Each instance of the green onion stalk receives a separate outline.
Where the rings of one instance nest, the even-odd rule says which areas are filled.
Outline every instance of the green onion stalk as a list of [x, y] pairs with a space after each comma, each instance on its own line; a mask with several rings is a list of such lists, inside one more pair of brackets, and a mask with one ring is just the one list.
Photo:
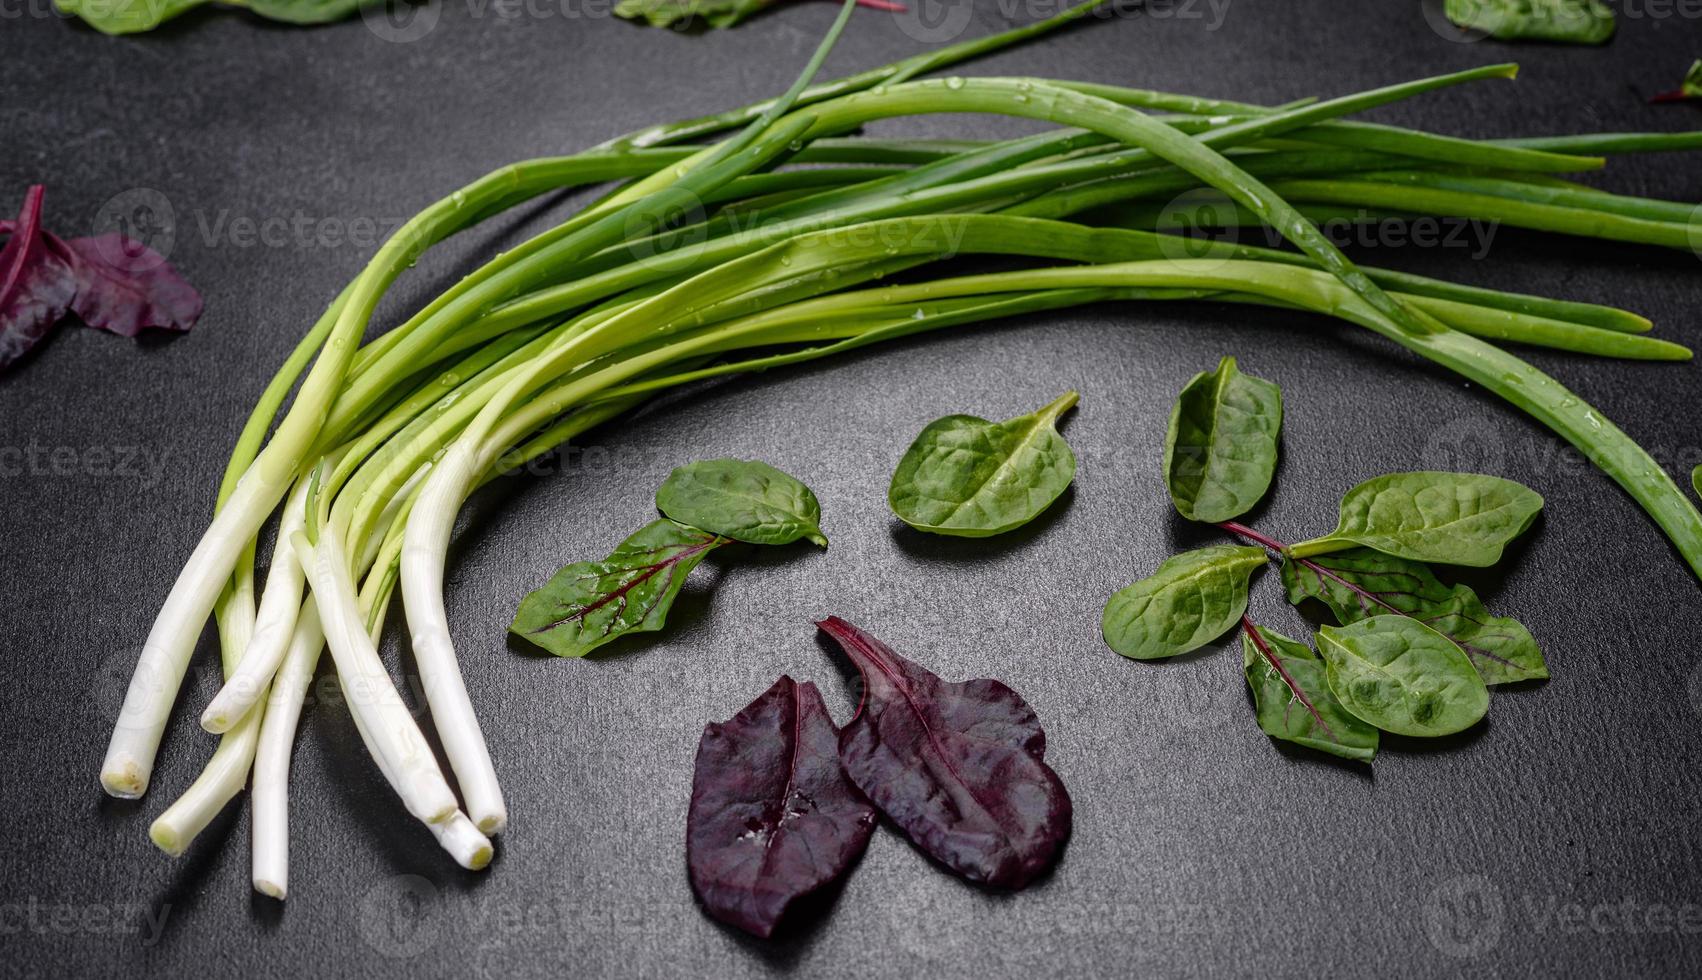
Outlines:
[[[200, 718], [221, 740], [205, 770], [150, 828], [161, 848], [179, 854], [253, 775], [253, 886], [280, 899], [288, 892], [288, 773], [293, 737], [321, 650], [329, 649], [362, 742], [404, 806], [463, 867], [484, 868], [509, 817], [496, 767], [461, 675], [443, 600], [447, 554], [457, 512], [476, 488], [631, 409], [656, 393], [726, 374], [779, 368], [922, 332], [1091, 303], [1209, 301], [1312, 311], [1368, 329], [1485, 387], [1576, 445], [1648, 511], [1693, 571], [1702, 576], [1702, 515], [1654, 460], [1602, 413], [1502, 345], [1514, 344], [1649, 361], [1687, 361], [1689, 349], [1648, 335], [1649, 321], [1614, 307], [1493, 290], [1357, 265], [1315, 223], [1360, 209], [1493, 220], [1563, 234], [1689, 250], [1702, 240], [1691, 205], [1609, 194], [1572, 181], [1617, 154], [1702, 149], [1698, 134], [1603, 134], [1480, 141], [1349, 120], [1351, 114], [1451, 86], [1514, 76], [1503, 64], [1332, 98], [1271, 106], [1091, 83], [1025, 78], [917, 77], [1085, 18], [1092, 3], [1041, 23], [827, 83], [809, 83], [844, 24], [849, 3], [797, 83], [780, 98], [713, 116], [647, 128], [577, 155], [524, 161], [492, 172], [425, 209], [391, 238], [299, 343], [254, 408], [225, 472], [212, 522], [178, 577], [145, 644], [100, 775], [109, 794], [140, 797], [195, 642], [209, 614], [217, 617], [225, 683]], [[558, 225], [494, 259], [364, 345], [378, 302], [419, 255], [449, 236], [546, 193], [613, 183], [613, 188]], [[1054, 127], [1032, 136], [992, 141], [847, 138], [868, 123], [908, 115], [997, 113]], [[446, 771], [378, 658], [386, 613], [398, 592]], [[1229, 222], [1267, 227], [1290, 247], [1266, 248], [1173, 235], [1177, 200], [1216, 199]], [[1001, 272], [940, 277], [933, 264], [965, 256], [1002, 256]], [[278, 529], [265, 586], [257, 588], [254, 559], [262, 526], [277, 511]]]

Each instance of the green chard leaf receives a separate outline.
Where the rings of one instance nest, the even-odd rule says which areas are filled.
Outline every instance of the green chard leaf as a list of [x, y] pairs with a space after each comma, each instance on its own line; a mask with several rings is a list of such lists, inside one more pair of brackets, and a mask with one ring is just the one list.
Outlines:
[[549, 582], [523, 599], [509, 630], [560, 657], [582, 657], [606, 643], [630, 633], [660, 630], [691, 569], [715, 548], [728, 543], [728, 539], [666, 519], [656, 520], [622, 542], [605, 560], [575, 563], [560, 570]]
[[664, 515], [676, 521], [742, 542], [781, 546], [805, 538], [825, 548], [829, 542], [820, 529], [820, 506], [813, 492], [799, 480], [763, 462], [731, 459], [699, 461], [674, 470], [656, 493], [657, 505]]
[[1615, 33], [1616, 22], [1613, 10], [1597, 0], [1445, 0], [1444, 13], [1451, 22], [1464, 29], [1482, 32], [1499, 40], [1535, 40], [1564, 43], [1603, 44]]
[[1113, 594], [1102, 615], [1102, 634], [1107, 644], [1117, 653], [1133, 659], [1146, 660], [1172, 657], [1200, 648], [1233, 628], [1247, 609], [1250, 575], [1268, 560], [1263, 548], [1228, 545], [1217, 545], [1179, 554], [1163, 562], [1155, 573]]
[[615, 15], [630, 20], [644, 20], [652, 27], [670, 27], [678, 23], [682, 25], [693, 18], [700, 17], [712, 28], [719, 29], [729, 28], [771, 5], [778, 0], [621, 0], [614, 8]]
[[1227, 521], [1246, 513], [1264, 496], [1272, 481], [1278, 457], [1278, 439], [1282, 418], [1282, 393], [1276, 384], [1239, 372], [1234, 357], [1224, 357], [1214, 371], [1197, 374], [1185, 387], [1174, 405], [1167, 434], [1163, 466], [1172, 501], [1183, 518], [1208, 523]]
[[1243, 632], [1244, 672], [1253, 694], [1258, 725], [1267, 735], [1345, 758], [1369, 762], [1375, 756], [1379, 740], [1378, 730], [1345, 710], [1328, 685], [1325, 664], [1309, 647], [1260, 626]]
[[1487, 711], [1489, 695], [1483, 680], [1457, 645], [1423, 623], [1403, 615], [1376, 616], [1345, 627], [1323, 627], [1319, 633], [1319, 651], [1327, 665], [1327, 683], [1346, 710], [1371, 725], [1396, 734], [1426, 737], [1453, 734], [1475, 725]]
[[1464, 651], [1487, 685], [1548, 678], [1549, 673], [1538, 645], [1527, 629], [1514, 618], [1492, 616], [1475, 593], [1463, 584], [1447, 587], [1424, 564], [1386, 555], [1363, 547], [1300, 560], [1285, 559], [1280, 575], [1290, 603], [1297, 604], [1310, 597], [1326, 604], [1343, 626], [1379, 615], [1398, 614], [1415, 618], [1450, 639]]
[[1308, 557], [1362, 545], [1387, 554], [1414, 560], [1485, 568], [1498, 562], [1506, 544], [1527, 530], [1542, 508], [1542, 496], [1516, 482], [1486, 475], [1437, 472], [1396, 473], [1365, 481], [1347, 492], [1341, 504], [1338, 528], [1328, 536], [1291, 546], [1290, 555]]
[[1031, 521], [1055, 501], [1072, 482], [1076, 467], [1074, 454], [1055, 428], [1058, 418], [1075, 404], [1079, 396], [1073, 390], [1033, 414], [998, 423], [967, 415], [946, 416], [929, 424], [906, 451], [893, 475], [887, 498], [894, 514], [917, 530], [951, 536], [984, 537], [1010, 531]]

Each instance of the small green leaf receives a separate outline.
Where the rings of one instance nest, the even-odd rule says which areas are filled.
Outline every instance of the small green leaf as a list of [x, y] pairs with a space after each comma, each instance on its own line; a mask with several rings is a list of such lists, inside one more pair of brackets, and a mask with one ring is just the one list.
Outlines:
[[1360, 719], [1383, 730], [1399, 734], [1428, 737], [1452, 734], [1475, 725], [1487, 711], [1489, 697], [1486, 685], [1459, 647], [1436, 631], [1407, 616], [1388, 615], [1369, 618], [1345, 627], [1322, 627], [1318, 649], [1326, 663], [1328, 685], [1345, 708]]
[[[54, 0], [58, 11], [77, 16], [102, 33], [117, 35], [149, 31], [191, 9], [204, 5], [210, 0]], [[229, 0], [231, 6], [245, 6], [267, 19], [296, 24], [319, 24], [347, 18], [365, 6], [383, 0]]]
[[1689, 98], [1702, 99], [1702, 59], [1697, 59], [1691, 66], [1681, 84], [1680, 90], [1681, 94]]
[[1514, 618], [1492, 616], [1475, 593], [1465, 585], [1445, 586], [1424, 564], [1386, 555], [1370, 549], [1358, 548], [1302, 560], [1284, 560], [1281, 576], [1290, 602], [1297, 604], [1307, 598], [1316, 598], [1329, 607], [1343, 626], [1377, 615], [1398, 614], [1414, 617], [1450, 639], [1465, 652], [1487, 685], [1548, 678], [1549, 673], [1538, 645], [1527, 629]]
[[1225, 356], [1215, 371], [1198, 373], [1181, 392], [1172, 411], [1166, 441], [1163, 467], [1172, 500], [1182, 517], [1212, 524], [1230, 520], [1247, 512], [1265, 495], [1275, 474], [1282, 414], [1282, 396], [1277, 384], [1240, 373], [1234, 358]]
[[820, 506], [813, 492], [799, 480], [763, 462], [731, 459], [699, 461], [674, 470], [656, 493], [657, 508], [675, 521], [739, 541], [756, 544], [781, 545], [805, 538], [825, 548], [829, 542], [819, 528]]
[[1155, 573], [1115, 593], [1107, 603], [1101, 620], [1104, 640], [1115, 652], [1133, 659], [1148, 660], [1175, 656], [1203, 647], [1235, 626], [1247, 608], [1250, 575], [1269, 559], [1262, 548], [1227, 545], [1216, 545], [1177, 555], [1163, 562]]
[[1343, 550], [1358, 543], [1390, 555], [1420, 561], [1483, 567], [1497, 563], [1506, 544], [1526, 531], [1544, 505], [1540, 495], [1516, 482], [1486, 475], [1437, 472], [1394, 473], [1363, 482], [1348, 492], [1341, 503], [1338, 528], [1331, 535], [1291, 546], [1290, 555], [1304, 557]]
[[775, 0], [622, 0], [613, 8], [616, 16], [631, 20], [643, 19], [653, 27], [668, 27], [684, 23], [699, 16], [712, 28], [721, 29], [733, 26], [777, 1]]
[[659, 630], [691, 570], [709, 551], [728, 542], [725, 538], [661, 518], [624, 540], [605, 560], [575, 563], [560, 570], [547, 584], [524, 598], [510, 627], [511, 632], [561, 657], [581, 657], [624, 634]]
[[1702, 496], [1702, 465], [1700, 465], [1692, 471], [1692, 480], [1693, 490], [1700, 496]]
[[1501, 40], [1536, 40], [1565, 43], [1602, 44], [1613, 35], [1616, 25], [1613, 10], [1596, 0], [1445, 0], [1444, 13], [1451, 22], [1464, 29], [1479, 31]]
[[1244, 672], [1254, 697], [1258, 726], [1271, 737], [1300, 744], [1341, 757], [1368, 762], [1375, 756], [1379, 741], [1379, 731], [1345, 710], [1328, 686], [1325, 663], [1307, 646], [1262, 627], [1254, 627], [1257, 633], [1243, 631]]
[[1076, 463], [1072, 450], [1055, 429], [1057, 419], [1077, 402], [1078, 394], [1071, 391], [1033, 414], [998, 423], [967, 415], [946, 416], [928, 425], [904, 454], [892, 478], [887, 499], [894, 514], [917, 530], [952, 536], [985, 537], [1011, 530], [1030, 522], [1058, 498], [1074, 478]]

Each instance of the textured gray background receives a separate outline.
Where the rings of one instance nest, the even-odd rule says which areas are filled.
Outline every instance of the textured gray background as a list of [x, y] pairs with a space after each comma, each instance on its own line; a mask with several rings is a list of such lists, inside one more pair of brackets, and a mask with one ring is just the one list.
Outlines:
[[[211, 642], [204, 642], [146, 800], [105, 800], [94, 779], [112, 716], [150, 618], [202, 526], [225, 451], [269, 373], [372, 247], [329, 234], [397, 220], [494, 165], [582, 147], [638, 124], [729, 107], [783, 88], [834, 14], [828, 3], [799, 4], [727, 33], [691, 36], [639, 28], [551, 1], [519, 15], [453, 0], [424, 38], [392, 44], [361, 23], [285, 30], [230, 11], [195, 14], [149, 37], [105, 38], [18, 1], [0, 29], [0, 199], [12, 209], [29, 182], [46, 181], [49, 227], [82, 235], [111, 197], [140, 189], [176, 219], [171, 259], [206, 295], [206, 316], [188, 338], [138, 344], [71, 326], [0, 384], [0, 637], [5, 637], [0, 737], [0, 973], [276, 975], [1015, 976], [1126, 972], [1163, 975], [1680, 974], [1702, 964], [1702, 879], [1698, 875], [1698, 589], [1655, 528], [1617, 488], [1520, 415], [1374, 338], [1316, 317], [1220, 306], [1094, 308], [932, 337], [693, 393], [609, 428], [542, 476], [504, 481], [469, 507], [450, 571], [449, 613], [514, 816], [491, 870], [463, 875], [409, 819], [363, 753], [329, 683], [307, 711], [294, 768], [292, 893], [286, 908], [249, 894], [247, 803], [231, 805], [183, 860], [167, 860], [145, 838], [146, 823], [191, 779], [213, 746], [192, 720], [217, 685]], [[1151, 666], [1118, 659], [1096, 635], [1103, 598], [1180, 547], [1210, 539], [1174, 519], [1156, 473], [1164, 418], [1176, 389], [1224, 352], [1285, 387], [1289, 412], [1279, 484], [1256, 524], [1288, 538], [1327, 529], [1340, 491], [1381, 471], [1444, 466], [1497, 470], [1545, 494], [1547, 514], [1500, 574], [1472, 576], [1495, 609], [1524, 618], [1544, 644], [1555, 679], [1496, 696], [1487, 724], [1439, 745], [1392, 739], [1372, 770], [1279, 750], [1254, 727], [1233, 648]], [[989, 896], [935, 871], [898, 836], [882, 830], [829, 914], [782, 941], [762, 945], [718, 927], [693, 908], [681, 851], [692, 754], [703, 723], [728, 716], [784, 671], [820, 682], [841, 721], [852, 709], [841, 663], [813, 640], [812, 618], [842, 614], [947, 676], [998, 675], [1035, 704], [1077, 808], [1074, 838], [1054, 876], [1021, 895]], [[1698, 53], [1702, 22], [1640, 2], [1607, 49], [1454, 43], [1432, 30], [1415, 2], [1196, 3], [1090, 27], [984, 61], [975, 71], [1049, 74], [1278, 102], [1517, 57], [1525, 74], [1391, 108], [1377, 118], [1471, 135], [1696, 127], [1696, 108], [1646, 106]], [[803, 477], [820, 493], [833, 549], [734, 554], [697, 572], [666, 633], [583, 663], [529, 656], [503, 638], [515, 602], [562, 563], [599, 554], [649, 517], [651, 492], [674, 464], [715, 455], [759, 456]], [[1075, 490], [1030, 529], [990, 542], [927, 540], [896, 525], [882, 499], [890, 466], [923, 423], [946, 412], [1018, 415], [1072, 386], [1084, 399], [1064, 430], [1082, 459]], [[1475, 283], [1629, 305], [1695, 345], [1702, 275], [1696, 256], [1502, 231], [1483, 262], [1469, 248], [1355, 248], [1362, 259]], [[1533, 356], [1686, 473], [1702, 447], [1692, 366], [1618, 365], [1542, 353]], [[454, 280], [468, 262], [546, 225], [562, 206], [459, 240], [403, 280], [385, 322]], [[1623, 191], [1697, 201], [1702, 191], [1695, 155], [1618, 162], [1600, 183]], [[892, 16], [863, 12], [828, 66], [837, 75], [921, 48]], [[1019, 131], [984, 118], [885, 124], [882, 132], [983, 135]], [[1252, 603], [1260, 620], [1295, 634], [1304, 628], [1266, 574]], [[989, 32], [1027, 8], [985, 3], [968, 32]], [[254, 242], [241, 229], [300, 217], [310, 230]], [[385, 654], [404, 674], [412, 663], [392, 638]]]

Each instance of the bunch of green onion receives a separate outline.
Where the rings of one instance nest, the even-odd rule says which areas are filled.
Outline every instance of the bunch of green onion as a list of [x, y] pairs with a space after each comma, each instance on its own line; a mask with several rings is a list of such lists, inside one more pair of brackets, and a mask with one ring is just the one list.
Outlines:
[[[1203, 299], [1316, 311], [1367, 328], [1495, 392], [1580, 448], [1650, 513], [1695, 572], [1702, 575], [1702, 517], [1658, 464], [1599, 411], [1492, 340], [1622, 358], [1687, 360], [1688, 349], [1646, 336], [1648, 321], [1615, 308], [1481, 289], [1355, 265], [1313, 223], [1355, 209], [1477, 218], [1548, 231], [1689, 249], [1698, 243], [1692, 206], [1603, 193], [1556, 176], [1602, 167], [1604, 154], [1702, 148], [1702, 134], [1621, 134], [1475, 141], [1343, 119], [1350, 114], [1451, 85], [1514, 76], [1514, 66], [1493, 66], [1332, 99], [1272, 107], [1102, 85], [1031, 78], [917, 77], [1084, 17], [1093, 3], [1046, 21], [825, 84], [808, 85], [850, 10], [849, 4], [802, 77], [782, 98], [720, 115], [653, 127], [572, 156], [521, 161], [474, 181], [423, 211], [390, 239], [301, 341], [256, 405], [227, 468], [213, 521], [186, 563], [148, 637], [100, 774], [107, 793], [126, 798], [144, 794], [167, 717], [208, 614], [216, 614], [226, 684], [201, 715], [203, 728], [223, 736], [204, 772], [151, 826], [153, 840], [178, 855], [253, 775], [253, 886], [281, 898], [287, 887], [287, 770], [304, 692], [327, 646], [362, 739], [404, 805], [463, 867], [484, 867], [508, 816], [494, 766], [459, 671], [442, 601], [446, 554], [458, 508], [481, 483], [625, 412], [653, 393], [709, 377], [784, 365], [931, 329], [1100, 301]], [[614, 188], [563, 223], [488, 262], [398, 325], [362, 344], [384, 292], [427, 249], [454, 233], [544, 194], [607, 182]], [[888, 140], [846, 136], [887, 117], [968, 112], [1004, 114], [1062, 127], [1000, 142]], [[1167, 201], [1200, 188], [1232, 201], [1233, 219], [1273, 228], [1293, 250], [1187, 240], [1157, 231]], [[426, 702], [461, 795], [457, 796], [375, 650], [398, 583]], [[929, 277], [928, 264], [959, 255], [1003, 255], [997, 274]], [[279, 521], [264, 588], [256, 593], [256, 541], [275, 511]]]

